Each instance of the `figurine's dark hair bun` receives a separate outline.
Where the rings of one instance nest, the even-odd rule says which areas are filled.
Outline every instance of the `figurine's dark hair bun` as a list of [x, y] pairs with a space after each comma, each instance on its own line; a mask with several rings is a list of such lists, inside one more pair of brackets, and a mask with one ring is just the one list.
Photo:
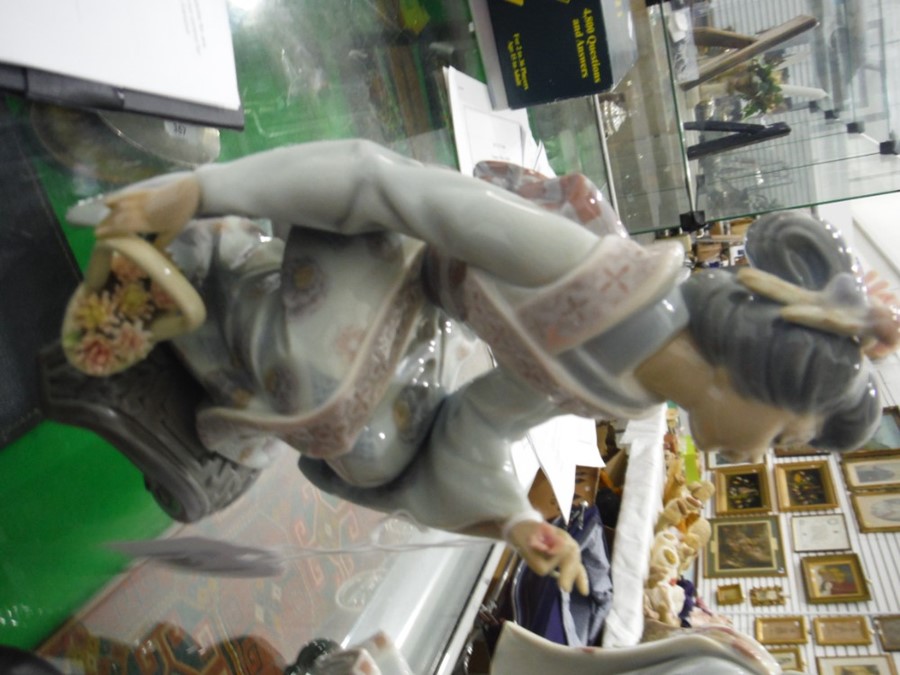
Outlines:
[[752, 224], [747, 233], [746, 256], [752, 266], [770, 273], [796, 285], [815, 291], [823, 289], [834, 276], [840, 273], [847, 273], [858, 279], [860, 271], [855, 257], [837, 229], [805, 213], [797, 211], [786, 211], [764, 216]]

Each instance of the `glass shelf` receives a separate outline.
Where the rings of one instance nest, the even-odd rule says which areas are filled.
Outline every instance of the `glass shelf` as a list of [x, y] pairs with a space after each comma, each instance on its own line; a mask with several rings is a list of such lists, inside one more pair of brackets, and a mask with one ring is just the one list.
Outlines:
[[[848, 0], [836, 3], [721, 0], [672, 3], [647, 11], [647, 20], [658, 29], [652, 40], [668, 45], [664, 60], [655, 61], [661, 70], [672, 76], [674, 106], [651, 99], [658, 120], [668, 119], [678, 127], [685, 156], [692, 145], [725, 137], [725, 132], [685, 130], [685, 124], [708, 120], [772, 125], [785, 122], [791, 129], [788, 135], [685, 161], [686, 195], [676, 203], [683, 208], [686, 197], [690, 210], [702, 211], [707, 222], [878, 194], [900, 189], [900, 163], [892, 151], [898, 122], [897, 93], [900, 89], [895, 57], [898, 44], [890, 39], [900, 27], [900, 8], [894, 3], [877, 0]], [[794, 21], [801, 15], [810, 15], [816, 23], [771, 46], [742, 64], [769, 59], [780, 81], [784, 101], [765, 112], [743, 117], [741, 108], [748, 102], [733, 90], [740, 85], [741, 65], [693, 87], [690, 82], [719, 55], [733, 53], [739, 48], [726, 46], [720, 31], [726, 30], [755, 41], [761, 33]], [[641, 167], [661, 177], [670, 177], [673, 164], [648, 162]], [[659, 202], [669, 191], [661, 187], [649, 196]], [[669, 225], [677, 225], [679, 212], [666, 212]], [[661, 136], [644, 135], [643, 142], [660, 142]], [[646, 82], [649, 69], [635, 73]], [[626, 220], [633, 231], [638, 224]]]

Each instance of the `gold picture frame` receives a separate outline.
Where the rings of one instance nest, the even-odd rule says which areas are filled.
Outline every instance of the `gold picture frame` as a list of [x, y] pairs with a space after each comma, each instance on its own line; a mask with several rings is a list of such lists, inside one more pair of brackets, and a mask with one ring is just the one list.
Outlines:
[[883, 655], [867, 655], [865, 656], [822, 657], [817, 658], [817, 668], [819, 675], [842, 675], [855, 672], [877, 675], [897, 675], [891, 657]]
[[716, 468], [714, 472], [715, 496], [715, 507], [716, 515], [744, 515], [760, 513], [769, 513], [772, 509], [767, 468], [765, 464], [747, 464]]
[[896, 452], [883, 452], [876, 455], [854, 456], [844, 457], [841, 465], [847, 487], [854, 491], [879, 490], [900, 488], [900, 449]]
[[770, 653], [784, 672], [790, 670], [801, 672], [805, 671], [805, 663], [802, 652], [799, 647], [771, 647], [766, 650]]
[[757, 641], [764, 645], [776, 644], [781, 645], [804, 644], [808, 643], [808, 628], [806, 616], [757, 617], [754, 622], [754, 634]]
[[705, 551], [704, 573], [709, 578], [759, 576], [786, 576], [784, 550], [778, 518], [773, 515], [751, 518], [710, 518], [711, 536]]
[[775, 469], [775, 480], [780, 511], [806, 511], [838, 508], [837, 500], [828, 460], [811, 461], [776, 464]]
[[884, 651], [900, 651], [900, 613], [893, 615], [882, 615], [874, 617], [875, 632], [877, 633], [881, 646]]
[[872, 634], [867, 619], [862, 616], [832, 616], [830, 617], [814, 617], [813, 622], [813, 631], [817, 643], [821, 645], [862, 646], [872, 644]]
[[744, 600], [744, 596], [742, 588], [740, 584], [730, 584], [718, 586], [716, 590], [716, 601], [719, 606], [741, 604]]
[[868, 586], [859, 557], [854, 553], [806, 557], [801, 559], [801, 568], [808, 603], [862, 602], [871, 599]]
[[851, 455], [882, 452], [900, 448], [900, 409], [897, 405], [883, 408], [881, 420], [878, 428], [869, 440], [859, 448], [851, 452]]
[[806, 445], [798, 446], [777, 446], [773, 448], [773, 453], [776, 458], [785, 458], [806, 456], [825, 455], [829, 454], [829, 451]]
[[771, 586], [767, 587], [754, 587], [749, 590], [751, 605], [756, 606], [768, 606], [781, 605], [785, 604], [785, 597], [782, 587], [778, 586]]
[[864, 533], [879, 532], [900, 532], [900, 489], [875, 492], [857, 492], [850, 495], [851, 502], [856, 518], [859, 530]]

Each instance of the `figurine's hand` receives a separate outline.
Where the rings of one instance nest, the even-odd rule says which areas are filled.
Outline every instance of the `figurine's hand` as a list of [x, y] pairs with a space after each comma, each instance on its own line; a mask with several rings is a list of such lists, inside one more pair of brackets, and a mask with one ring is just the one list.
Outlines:
[[877, 300], [885, 305], [894, 306], [900, 305], [900, 301], [891, 288], [889, 282], [879, 275], [878, 271], [870, 270], [864, 274], [863, 279], [868, 296], [872, 299]]
[[194, 176], [188, 175], [171, 182], [158, 186], [129, 190], [108, 197], [105, 202], [110, 211], [109, 215], [96, 226], [97, 237], [108, 237], [141, 234], [159, 234], [156, 244], [158, 248], [164, 248], [181, 230], [197, 211], [200, 201], [200, 185]]
[[565, 531], [546, 522], [532, 521], [523, 521], [513, 526], [508, 533], [509, 542], [522, 557], [528, 566], [536, 573], [543, 576], [558, 570], [558, 585], [563, 591], [571, 592], [574, 586], [583, 595], [587, 595], [589, 591], [587, 572], [582, 563], [580, 550], [576, 541]]

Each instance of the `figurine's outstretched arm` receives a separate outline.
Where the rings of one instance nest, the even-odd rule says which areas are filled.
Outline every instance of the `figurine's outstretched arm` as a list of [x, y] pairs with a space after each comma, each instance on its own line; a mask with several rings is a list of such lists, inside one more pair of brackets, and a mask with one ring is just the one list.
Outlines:
[[[553, 402], [499, 366], [482, 375], [452, 394], [441, 404], [428, 439], [403, 473], [388, 484], [373, 488], [354, 486], [344, 481], [325, 462], [307, 457], [300, 460], [300, 469], [318, 487], [353, 502], [385, 512], [406, 511], [422, 524], [447, 530], [505, 540], [516, 549], [536, 573], [545, 574], [559, 567], [559, 584], [570, 587], [574, 582], [580, 587], [583, 573], [578, 546], [566, 532], [547, 525], [530, 504], [513, 467], [509, 444], [524, 437], [527, 430], [560, 414]], [[352, 461], [352, 454], [340, 457], [342, 461]]]
[[424, 165], [365, 140], [345, 140], [308, 143], [271, 150], [226, 163], [201, 167], [176, 183], [184, 186], [133, 190], [107, 201], [114, 213], [97, 229], [100, 236], [132, 231], [178, 230], [191, 215], [241, 215], [271, 219], [278, 226], [297, 225], [349, 235], [388, 230], [411, 236], [437, 247], [444, 254], [478, 266], [509, 282], [529, 286], [545, 284], [560, 277], [582, 260], [596, 241], [596, 235], [561, 216], [555, 215], [501, 188], [445, 168]]
[[[542, 576], [552, 574], [557, 577], [560, 588], [567, 592], [577, 589], [583, 596], [589, 592], [589, 584], [578, 543], [564, 530], [538, 519], [525, 519], [504, 530], [501, 521], [489, 520], [453, 530], [464, 534], [506, 541], [522, 558], [531, 569]], [[356, 504], [388, 513], [402, 511], [414, 516], [422, 516], [422, 511], [409, 504], [408, 489], [414, 487], [421, 492], [427, 492], [428, 486], [409, 479], [383, 486], [369, 488], [354, 486], [345, 482], [323, 461], [301, 455], [299, 466], [305, 477], [314, 485], [324, 491]], [[436, 494], [431, 511], [441, 508], [453, 509], [454, 504], [444, 504]]]

